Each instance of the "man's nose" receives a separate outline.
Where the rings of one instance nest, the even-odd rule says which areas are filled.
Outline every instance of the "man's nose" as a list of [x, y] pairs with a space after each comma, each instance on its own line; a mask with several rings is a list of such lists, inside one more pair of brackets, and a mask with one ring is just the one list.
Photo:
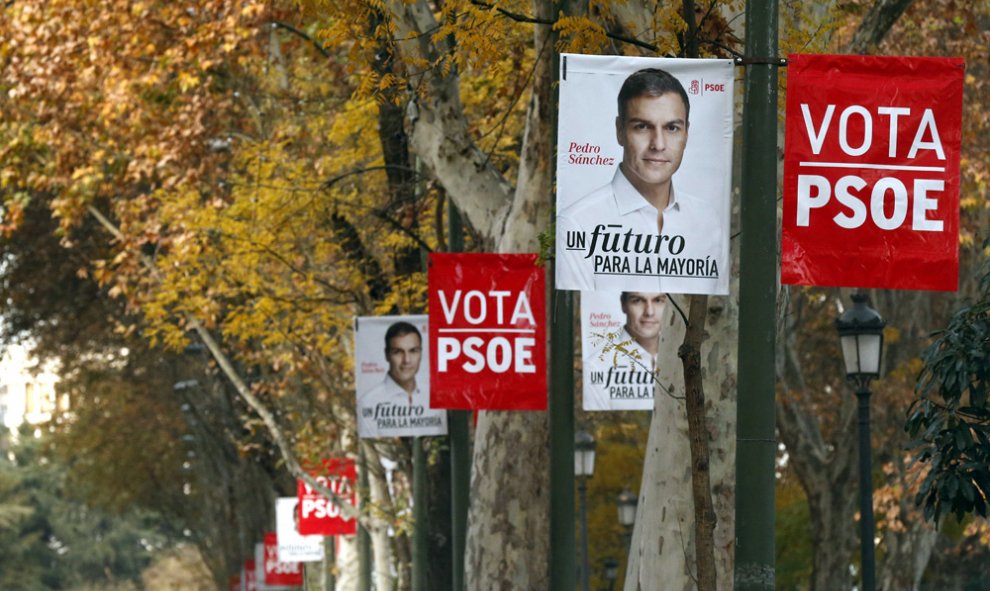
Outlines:
[[650, 148], [656, 150], [661, 150], [665, 148], [665, 140], [663, 134], [660, 130], [652, 130], [650, 137]]

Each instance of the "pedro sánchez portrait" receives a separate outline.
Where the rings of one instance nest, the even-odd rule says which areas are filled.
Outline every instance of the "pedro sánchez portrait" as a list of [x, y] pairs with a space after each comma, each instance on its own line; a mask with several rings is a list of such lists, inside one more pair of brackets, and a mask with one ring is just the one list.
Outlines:
[[[641, 67], [624, 76], [611, 106], [594, 108], [584, 116], [603, 121], [611, 133], [611, 141], [601, 141], [602, 131], [564, 132], [569, 123], [564, 90], [571, 84], [561, 80], [561, 148], [560, 180], [572, 173], [586, 180], [582, 183], [561, 182], [558, 187], [557, 244], [557, 286], [562, 289], [723, 294], [728, 288], [728, 175], [730, 163], [722, 160], [727, 154], [731, 160], [731, 69], [726, 83], [705, 73], [682, 72], [679, 77], [660, 67]], [[716, 104], [728, 106], [727, 129], [720, 131], [707, 120]], [[568, 76], [580, 85], [580, 67], [570, 62]], [[726, 114], [714, 113], [718, 123], [726, 123]], [[598, 74], [614, 84], [616, 75]], [[689, 171], [686, 165], [689, 157], [697, 160]], [[727, 74], [719, 62], [717, 74]], [[586, 192], [573, 199], [583, 185]], [[714, 99], [705, 100], [705, 88]], [[689, 79], [687, 89], [679, 78]], [[688, 150], [696, 142], [701, 149]], [[572, 56], [585, 59], [598, 56]], [[689, 62], [696, 60], [659, 60]]]
[[447, 434], [446, 411], [429, 409], [429, 373], [424, 364], [429, 358], [425, 350], [426, 316], [414, 317], [360, 317], [355, 321], [357, 409], [359, 436], [363, 438], [438, 435]]
[[581, 292], [581, 310], [583, 365], [583, 409], [587, 411], [614, 410], [653, 410], [661, 326], [661, 317], [668, 299], [666, 294], [654, 292]]

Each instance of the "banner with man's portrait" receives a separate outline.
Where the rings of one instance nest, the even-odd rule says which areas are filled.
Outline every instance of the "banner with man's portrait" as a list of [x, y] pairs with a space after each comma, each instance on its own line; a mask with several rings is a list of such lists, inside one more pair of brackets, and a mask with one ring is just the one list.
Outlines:
[[582, 291], [580, 298], [580, 311], [583, 377], [582, 406], [585, 411], [638, 410], [653, 410], [658, 363], [657, 356], [660, 339], [661, 316], [668, 299], [666, 294], [655, 292]]
[[321, 561], [324, 556], [323, 535], [304, 535], [298, 533], [298, 518], [299, 514], [298, 505], [299, 501], [297, 497], [277, 497], [275, 509], [278, 559], [283, 562], [314, 562]]
[[355, 321], [355, 382], [357, 399], [358, 434], [362, 438], [401, 437], [446, 435], [447, 431], [446, 411], [429, 407], [429, 377], [428, 324], [426, 315], [409, 316], [358, 317]]
[[556, 281], [557, 289], [635, 291], [728, 295], [731, 170], [733, 135], [734, 66], [732, 60], [652, 58], [561, 54], [557, 168]]

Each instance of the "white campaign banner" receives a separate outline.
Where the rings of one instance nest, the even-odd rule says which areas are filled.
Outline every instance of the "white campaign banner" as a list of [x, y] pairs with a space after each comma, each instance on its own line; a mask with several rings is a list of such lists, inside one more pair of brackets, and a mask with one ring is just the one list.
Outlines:
[[728, 294], [731, 169], [733, 136], [733, 61], [562, 54], [561, 61], [557, 165], [556, 280], [557, 289], [588, 290], [641, 290], [650, 292]]
[[447, 431], [446, 411], [429, 407], [429, 360], [427, 315], [406, 316], [360, 317], [355, 319], [356, 358], [355, 362], [357, 402], [358, 430], [360, 438], [399, 437], [445, 435]]
[[668, 298], [665, 294], [636, 292], [583, 291], [580, 300], [583, 380], [582, 397], [584, 411], [635, 410], [654, 410], [656, 358], [659, 343], [660, 319]]
[[276, 499], [276, 530], [278, 545], [278, 560], [282, 562], [313, 562], [322, 561], [324, 554], [323, 535], [302, 535], [298, 533], [297, 523], [298, 517], [297, 505], [299, 501], [297, 497], [281, 497]]

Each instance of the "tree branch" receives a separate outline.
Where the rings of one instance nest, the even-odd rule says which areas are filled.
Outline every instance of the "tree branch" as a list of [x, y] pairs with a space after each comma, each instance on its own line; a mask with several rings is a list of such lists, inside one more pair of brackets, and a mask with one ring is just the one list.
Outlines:
[[[360, 511], [347, 500], [339, 496], [319, 482], [300, 466], [290, 445], [273, 414], [253, 393], [248, 385], [239, 374], [227, 355], [208, 330], [192, 314], [186, 314], [184, 318], [188, 326], [196, 332], [239, 395], [261, 418], [277, 447], [290, 474], [304, 481], [313, 489], [339, 506], [343, 515], [349, 518], [357, 518], [366, 529], [372, 527], [370, 516], [361, 516]], [[90, 205], [88, 211], [112, 236], [123, 242], [126, 238], [116, 226], [94, 206]], [[141, 254], [141, 261], [155, 281], [161, 284], [162, 280], [154, 263], [148, 256]]]
[[858, 27], [846, 49], [847, 53], [861, 54], [868, 53], [876, 48], [906, 9], [912, 4], [914, 0], [877, 0]]
[[307, 41], [326, 58], [332, 58], [331, 54], [317, 41], [303, 31], [287, 23], [280, 21], [271, 21], [270, 25], [274, 28], [282, 28]]

